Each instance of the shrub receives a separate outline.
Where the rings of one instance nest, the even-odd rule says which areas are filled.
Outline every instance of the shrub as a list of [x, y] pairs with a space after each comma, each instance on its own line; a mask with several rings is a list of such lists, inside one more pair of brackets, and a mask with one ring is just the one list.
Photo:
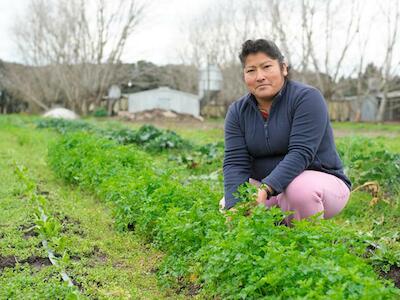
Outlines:
[[98, 108], [93, 112], [93, 116], [96, 117], [107, 117], [108, 115], [108, 113], [106, 109], [107, 108], [101, 107], [99, 108]]

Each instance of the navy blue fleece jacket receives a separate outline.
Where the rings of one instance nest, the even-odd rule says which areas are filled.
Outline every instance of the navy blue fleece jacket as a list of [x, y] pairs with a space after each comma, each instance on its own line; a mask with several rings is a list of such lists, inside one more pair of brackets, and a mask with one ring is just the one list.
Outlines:
[[225, 121], [225, 148], [223, 168], [224, 174], [225, 208], [229, 209], [239, 201], [233, 194], [240, 185], [252, 178], [263, 182], [272, 187], [276, 194], [281, 193], [295, 177], [305, 170], [316, 170], [334, 175], [344, 181], [347, 186], [351, 188], [350, 180], [344, 174], [342, 164], [337, 152], [324, 98], [317, 89], [295, 81], [287, 80], [281, 90], [273, 100], [268, 119], [264, 120], [257, 106], [257, 102], [253, 95], [248, 94], [231, 104], [228, 110]]

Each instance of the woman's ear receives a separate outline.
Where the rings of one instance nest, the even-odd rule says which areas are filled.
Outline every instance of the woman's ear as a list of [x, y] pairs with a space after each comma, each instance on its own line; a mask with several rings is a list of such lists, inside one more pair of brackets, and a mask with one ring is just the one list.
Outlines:
[[282, 67], [281, 70], [282, 68], [282, 73], [285, 78], [288, 74], [288, 67], [287, 63], [283, 62], [285, 63], [282, 63]]

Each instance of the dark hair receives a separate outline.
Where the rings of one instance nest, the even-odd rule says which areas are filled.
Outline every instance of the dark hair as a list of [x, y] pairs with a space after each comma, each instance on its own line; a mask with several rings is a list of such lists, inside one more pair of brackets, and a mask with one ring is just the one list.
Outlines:
[[284, 62], [284, 57], [279, 49], [274, 42], [269, 40], [263, 39], [258, 39], [256, 40], [248, 40], [243, 43], [241, 51], [239, 55], [239, 58], [243, 67], [244, 67], [247, 56], [251, 54], [255, 54], [260, 52], [264, 53], [270, 57], [270, 58], [278, 60], [281, 67]]

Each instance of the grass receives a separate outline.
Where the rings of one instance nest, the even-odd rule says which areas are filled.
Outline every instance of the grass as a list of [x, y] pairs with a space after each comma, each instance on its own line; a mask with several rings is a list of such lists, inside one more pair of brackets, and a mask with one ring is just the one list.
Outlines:
[[[61, 231], [67, 242], [67, 248], [71, 259], [67, 267], [67, 273], [72, 277], [82, 296], [92, 299], [178, 299], [183, 297], [166, 290], [159, 289], [154, 271], [162, 254], [145, 245], [132, 234], [128, 232], [124, 233], [117, 232], [114, 227], [111, 207], [99, 202], [90, 195], [65, 184], [56, 179], [46, 164], [46, 155], [48, 143], [58, 138], [54, 132], [35, 130], [14, 119], [11, 123], [3, 119], [0, 122], [4, 124], [0, 130], [0, 211], [0, 255], [3, 265], [0, 269], [0, 299], [63, 299], [70, 295], [72, 289], [63, 284], [57, 270], [51, 265], [45, 263], [46, 254], [39, 239], [31, 229], [34, 218], [34, 206], [21, 195], [21, 186], [13, 172], [16, 163], [24, 165], [30, 170], [30, 176], [38, 182], [41, 193], [47, 196], [50, 205], [50, 212], [63, 226]], [[12, 263], [7, 268], [6, 257]]]
[[357, 123], [351, 122], [332, 122], [333, 128], [339, 130], [345, 130], [362, 132], [363, 131], [379, 131], [400, 134], [400, 125], [397, 123], [383, 123], [361, 122]]

